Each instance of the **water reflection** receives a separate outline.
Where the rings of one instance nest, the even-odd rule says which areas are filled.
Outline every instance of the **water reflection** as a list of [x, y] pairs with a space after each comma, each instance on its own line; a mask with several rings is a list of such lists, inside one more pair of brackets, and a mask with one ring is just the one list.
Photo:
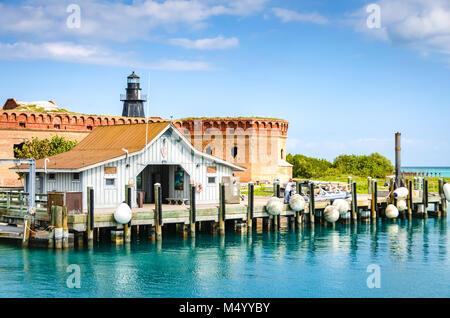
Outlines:
[[[43, 249], [22, 249], [16, 246], [0, 245], [0, 296], [7, 297], [171, 297], [341, 297], [377, 297], [449, 295], [448, 286], [450, 282], [448, 248], [450, 242], [447, 233], [447, 219], [431, 219], [378, 220], [374, 223], [360, 224], [337, 224], [324, 227], [318, 224], [312, 226], [303, 224], [299, 229], [291, 230], [282, 229], [278, 232], [262, 232], [256, 229], [245, 235], [229, 232], [224, 236], [199, 233], [196, 238], [181, 239], [178, 234], [166, 234], [162, 241], [150, 242], [146, 240], [118, 246], [107, 243], [97, 244], [94, 249], [85, 248], [67, 251], [50, 251]], [[364, 282], [367, 277], [366, 268], [368, 264], [382, 264], [384, 286], [383, 293], [367, 289]], [[66, 280], [69, 274], [65, 271], [70, 264], [78, 264], [82, 271], [82, 288], [78, 290], [66, 288]]]

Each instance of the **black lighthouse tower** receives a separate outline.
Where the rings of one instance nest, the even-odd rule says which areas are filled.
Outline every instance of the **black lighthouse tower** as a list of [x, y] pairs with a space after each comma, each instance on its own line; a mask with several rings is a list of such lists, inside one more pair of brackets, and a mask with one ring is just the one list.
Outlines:
[[144, 118], [145, 116], [143, 104], [146, 100], [146, 95], [141, 95], [140, 80], [139, 75], [138, 77], [133, 70], [132, 74], [127, 77], [127, 83], [126, 94], [121, 96], [121, 101], [124, 101], [122, 116], [129, 117], [140, 117]]

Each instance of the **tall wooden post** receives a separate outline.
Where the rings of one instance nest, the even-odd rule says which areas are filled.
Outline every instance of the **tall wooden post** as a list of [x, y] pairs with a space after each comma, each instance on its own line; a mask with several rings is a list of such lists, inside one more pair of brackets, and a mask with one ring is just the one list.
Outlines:
[[155, 232], [156, 240], [158, 241], [162, 240], [162, 201], [161, 184], [157, 182], [154, 186], [155, 209]]
[[367, 178], [368, 186], [368, 193], [370, 196], [372, 189], [372, 178], [370, 177]]
[[63, 238], [62, 242], [64, 250], [69, 248], [69, 237], [68, 218], [68, 211], [67, 206], [63, 206], [62, 209], [62, 220], [63, 234]]
[[55, 248], [58, 249], [62, 249], [63, 247], [63, 211], [62, 206], [56, 206], [56, 213], [55, 232]]
[[428, 185], [428, 181], [429, 180], [425, 179], [423, 181], [423, 195], [422, 199], [424, 208], [424, 217], [427, 218], [428, 216], [428, 211], [427, 213], [428, 205], [428, 189], [429, 189]]
[[54, 249], [54, 237], [56, 218], [56, 206], [54, 205], [52, 205], [50, 209], [50, 214], [51, 212], [50, 219], [50, 226], [48, 240], [48, 249]]
[[248, 185], [248, 202], [247, 221], [247, 226], [250, 231], [251, 231], [252, 227], [253, 216], [254, 210], [254, 186], [253, 182], [249, 182]]
[[196, 233], [196, 189], [194, 184], [191, 184], [190, 187], [190, 233], [191, 237], [195, 237]]
[[413, 190], [414, 190], [413, 186], [413, 182], [412, 180], [408, 180], [408, 195], [407, 199], [408, 213], [408, 217], [411, 218], [412, 216], [412, 212], [414, 208], [413, 205]]
[[389, 198], [390, 204], [395, 204], [394, 190], [395, 190], [396, 179], [394, 180], [395, 179], [391, 177], [389, 180], [389, 189], [390, 193], [389, 194]]
[[347, 181], [347, 186], [351, 191], [352, 187], [352, 177], [350, 176], [348, 176], [347, 180], [348, 182]]
[[220, 234], [223, 235], [225, 234], [225, 228], [226, 212], [225, 193], [225, 187], [223, 183], [220, 183], [219, 188], [219, 201], [220, 205], [219, 210], [219, 226]]
[[439, 182], [439, 192], [441, 200], [441, 214], [444, 218], [447, 214], [447, 202], [443, 188], [445, 183], [444, 179], [440, 179]]
[[401, 176], [401, 133], [397, 132], [395, 135], [395, 188], [398, 188], [403, 186]]
[[357, 186], [356, 182], [353, 181], [351, 184], [352, 205], [352, 218], [355, 222], [357, 219], [357, 211], [358, 207], [357, 194]]
[[30, 230], [31, 222], [31, 215], [28, 215], [28, 214], [24, 216], [23, 232], [22, 245], [23, 248], [27, 248], [29, 245]]
[[93, 239], [94, 219], [94, 189], [91, 187], [87, 187], [87, 206], [88, 210], [87, 221], [87, 235], [88, 247], [94, 246], [93, 245]]
[[372, 179], [372, 187], [371, 192], [372, 196], [371, 205], [371, 216], [372, 220], [375, 220], [377, 216], [377, 181], [374, 179]]
[[314, 223], [315, 221], [315, 213], [314, 188], [314, 184], [315, 183], [311, 182], [309, 184], [309, 211], [310, 223]]
[[[124, 242], [126, 243], [130, 243], [131, 241], [131, 220], [126, 224], [124, 224]], [[130, 185], [126, 185], [125, 188], [125, 198], [128, 206], [132, 209], [132, 188]]]

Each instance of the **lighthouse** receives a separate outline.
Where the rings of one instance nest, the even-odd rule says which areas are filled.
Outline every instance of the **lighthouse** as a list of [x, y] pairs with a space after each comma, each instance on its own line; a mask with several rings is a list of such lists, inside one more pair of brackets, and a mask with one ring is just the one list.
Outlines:
[[121, 94], [121, 101], [123, 101], [123, 109], [122, 116], [127, 117], [140, 117], [144, 118], [145, 116], [143, 104], [146, 100], [146, 96], [141, 94], [140, 79], [133, 70], [132, 74], [127, 77], [127, 83], [126, 94]]

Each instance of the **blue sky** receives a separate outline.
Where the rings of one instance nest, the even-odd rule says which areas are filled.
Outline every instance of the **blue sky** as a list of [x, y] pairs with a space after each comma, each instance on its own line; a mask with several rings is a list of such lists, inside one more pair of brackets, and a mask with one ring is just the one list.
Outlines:
[[[399, 130], [403, 136], [403, 165], [450, 166], [449, 131], [450, 103], [450, 3], [444, 0], [316, 1], [239, 0], [116, 1], [38, 0], [34, 1], [0, 1], [0, 103], [11, 97], [24, 101], [54, 100], [62, 107], [76, 112], [119, 115], [123, 107], [118, 96], [125, 91], [126, 78], [133, 70], [140, 75], [145, 94], [150, 75], [150, 116], [181, 118], [195, 116], [256, 116], [277, 117], [290, 120], [288, 151], [331, 160], [342, 153], [365, 154], [379, 152], [394, 160], [394, 133]], [[367, 5], [376, 4], [380, 10], [380, 27], [369, 28], [367, 22], [374, 11], [366, 12]], [[66, 20], [77, 11], [67, 10], [71, 3], [80, 7], [80, 27], [69, 28]], [[68, 22], [73, 27], [76, 19]]]

